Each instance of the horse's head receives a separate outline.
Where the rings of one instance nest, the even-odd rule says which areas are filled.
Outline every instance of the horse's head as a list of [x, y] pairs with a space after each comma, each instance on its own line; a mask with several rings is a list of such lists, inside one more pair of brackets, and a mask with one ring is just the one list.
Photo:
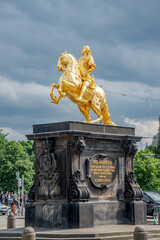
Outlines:
[[66, 66], [67, 66], [69, 60], [68, 55], [66, 50], [65, 52], [60, 55], [57, 65], [58, 71], [63, 71], [63, 67]]
[[68, 52], [66, 51], [60, 55], [57, 65], [58, 71], [64, 71], [64, 67], [65, 67], [65, 71], [67, 71], [67, 70], [74, 73], [78, 75], [80, 74], [79, 69], [79, 64], [78, 64], [76, 59], [70, 54], [66, 53]]

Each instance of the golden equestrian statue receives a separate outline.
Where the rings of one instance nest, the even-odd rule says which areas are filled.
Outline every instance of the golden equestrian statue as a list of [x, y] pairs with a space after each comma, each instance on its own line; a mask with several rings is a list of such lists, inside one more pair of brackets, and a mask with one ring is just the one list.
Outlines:
[[[77, 104], [80, 111], [85, 117], [87, 119], [83, 122], [92, 123], [96, 123], [101, 121], [105, 124], [111, 125], [115, 125], [111, 120], [111, 119], [107, 103], [106, 96], [104, 91], [101, 87], [97, 86], [94, 80], [94, 76], [91, 76], [88, 74], [95, 70], [95, 66], [94, 59], [91, 53], [89, 46], [84, 46], [81, 51], [83, 56], [77, 61], [74, 56], [73, 56], [66, 51], [60, 55], [57, 65], [58, 71], [62, 71], [63, 73], [60, 78], [58, 85], [54, 84], [51, 85], [51, 90], [50, 95], [52, 100], [51, 103], [58, 104], [62, 97], [68, 97], [73, 103]], [[98, 116], [98, 118], [92, 121], [89, 114], [89, 110], [93, 110]], [[55, 87], [59, 93], [59, 97], [53, 96], [53, 91]]]

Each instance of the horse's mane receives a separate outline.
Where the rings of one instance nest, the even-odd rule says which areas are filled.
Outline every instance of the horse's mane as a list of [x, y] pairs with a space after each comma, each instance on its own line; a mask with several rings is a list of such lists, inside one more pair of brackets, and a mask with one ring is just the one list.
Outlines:
[[75, 67], [76, 74], [78, 74], [79, 76], [80, 72], [80, 68], [78, 63], [76, 59], [73, 55], [69, 54], [68, 55], [70, 56], [74, 63]]

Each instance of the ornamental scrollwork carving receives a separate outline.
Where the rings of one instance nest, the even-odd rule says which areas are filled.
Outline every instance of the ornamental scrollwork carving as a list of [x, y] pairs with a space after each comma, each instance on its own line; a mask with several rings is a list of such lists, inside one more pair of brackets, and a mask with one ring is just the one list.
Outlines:
[[131, 172], [126, 173], [125, 178], [125, 184], [124, 199], [127, 201], [137, 201], [141, 200], [143, 196], [143, 192], [136, 180], [135, 175], [133, 171], [129, 171]]
[[85, 181], [85, 180], [82, 179], [82, 175], [80, 170], [75, 171], [74, 173], [71, 177], [70, 181], [69, 198], [70, 201], [88, 201], [90, 197], [90, 193]]

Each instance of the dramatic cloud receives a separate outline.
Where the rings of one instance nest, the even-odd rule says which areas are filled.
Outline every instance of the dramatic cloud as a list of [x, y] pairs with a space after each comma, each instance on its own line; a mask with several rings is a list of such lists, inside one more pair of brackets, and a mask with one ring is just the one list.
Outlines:
[[[159, 112], [160, 94], [160, 47], [159, 43], [160, 39], [160, 13], [159, 15], [160, 4], [159, 0], [150, 1], [148, 0], [121, 0], [109, 1], [85, 0], [80, 1], [64, 0], [59, 1], [47, 0], [22, 1], [20, 0], [1, 0], [0, 15], [0, 50], [1, 54], [0, 71], [0, 127], [13, 130], [21, 134], [28, 133], [31, 129], [31, 124], [70, 120], [75, 120], [84, 121], [83, 117], [79, 112], [77, 107], [67, 99], [62, 99], [58, 106], [50, 103], [50, 86], [53, 82], [57, 83], [60, 75], [56, 67], [59, 55], [66, 50], [78, 59], [81, 55], [80, 50], [86, 44], [90, 46], [96, 63], [96, 69], [94, 73], [95, 78], [98, 85], [102, 85], [107, 94], [107, 99], [110, 109], [112, 118], [115, 123], [119, 125], [130, 125], [133, 120], [137, 129], [140, 124], [143, 130], [144, 122], [151, 121], [150, 126], [155, 126], [153, 132], [157, 132], [156, 125], [153, 123], [158, 120]], [[146, 135], [145, 130], [141, 133]], [[96, 117], [93, 113], [92, 118]]]
[[[19, 130], [22, 134], [27, 134], [32, 132], [31, 126], [34, 124], [72, 120], [81, 121], [85, 120], [79, 111], [76, 105], [67, 99], [61, 99], [58, 105], [51, 104], [49, 95], [50, 91], [50, 87], [41, 85], [36, 83], [21, 83], [5, 79], [1, 77], [0, 102], [1, 113], [0, 120], [0, 128], [7, 128], [13, 137], [14, 135], [10, 129], [11, 127], [13, 131]], [[159, 97], [160, 88], [150, 87], [144, 84], [136, 83], [113, 82], [101, 79], [95, 79], [99, 86], [102, 86], [106, 93], [107, 99], [111, 114], [112, 120], [118, 125], [123, 125], [128, 126], [133, 125], [138, 129], [139, 135], [148, 136], [145, 131], [150, 131], [150, 136], [154, 135], [158, 129], [158, 121], [155, 121], [153, 117], [159, 109], [159, 102], [154, 100]], [[92, 119], [96, 119], [96, 115], [91, 110], [90, 114]], [[149, 96], [153, 96], [152, 100], [147, 100]], [[54, 95], [58, 95], [56, 91]], [[15, 134], [15, 138], [19, 135]]]
[[22, 134], [10, 128], [3, 128], [3, 132], [4, 134], [8, 134], [7, 137], [8, 140], [10, 141], [14, 139], [21, 141], [25, 140], [26, 142], [27, 139], [24, 134]]
[[139, 148], [144, 149], [147, 143], [149, 145], [152, 144], [152, 140], [153, 135], [156, 135], [159, 127], [158, 125], [158, 121], [145, 121], [147, 122], [141, 121], [135, 121], [131, 119], [127, 118], [124, 119], [124, 120], [127, 124], [128, 125], [135, 127], [135, 134], [138, 136], [144, 137], [143, 138], [140, 143], [139, 146]]

